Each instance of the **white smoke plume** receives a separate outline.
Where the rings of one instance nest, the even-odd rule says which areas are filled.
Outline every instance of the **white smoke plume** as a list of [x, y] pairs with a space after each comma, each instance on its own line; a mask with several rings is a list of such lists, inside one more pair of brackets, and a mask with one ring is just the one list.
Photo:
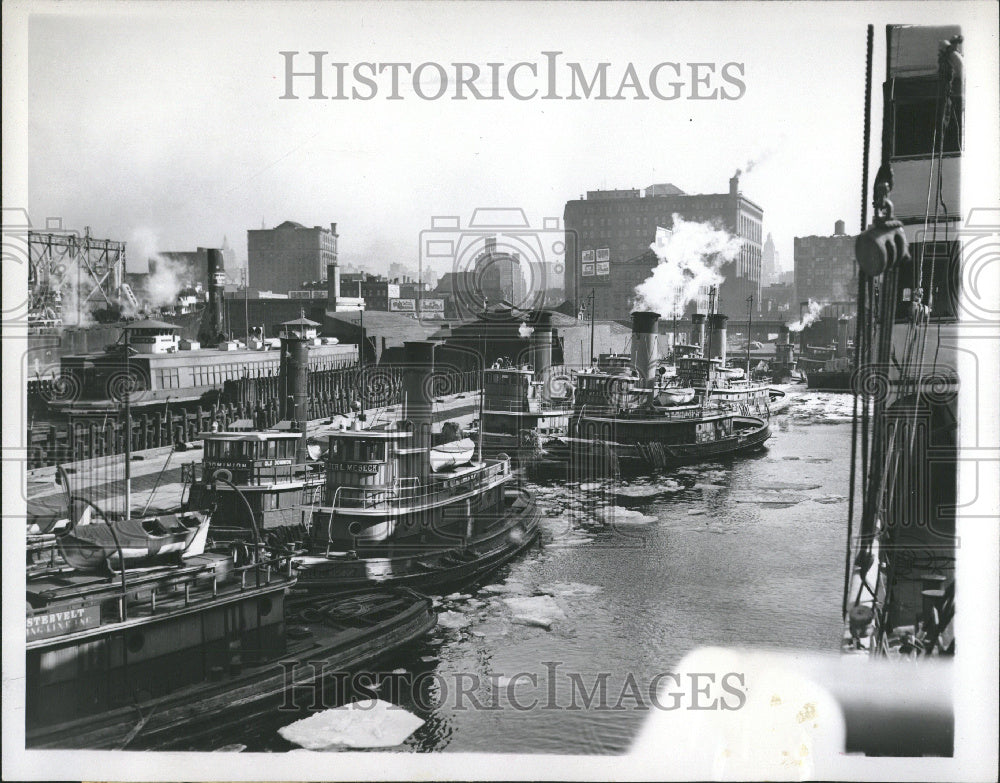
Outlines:
[[522, 339], [526, 339], [530, 337], [533, 333], [534, 329], [526, 324], [526, 322], [522, 322], [519, 327], [518, 331], [519, 335]]
[[[96, 321], [90, 308], [98, 309], [99, 303], [87, 300], [94, 289], [93, 281], [88, 274], [82, 274], [74, 267], [65, 274], [61, 291], [61, 308], [63, 325], [67, 327], [87, 328], [94, 325]], [[105, 302], [101, 296], [101, 303]]]
[[790, 332], [800, 332], [806, 327], [818, 320], [826, 302], [818, 302], [810, 298], [808, 302], [807, 312], [798, 320], [788, 325]]
[[725, 279], [720, 271], [723, 265], [736, 258], [742, 246], [741, 240], [709, 224], [685, 220], [674, 213], [672, 231], [658, 229], [656, 242], [650, 245], [660, 261], [650, 277], [636, 287], [634, 307], [638, 310], [653, 310], [665, 317], [681, 316], [686, 304], [698, 298], [708, 287], [720, 285]]
[[185, 264], [172, 261], [159, 252], [157, 236], [150, 229], [140, 228], [133, 231], [132, 244], [138, 246], [136, 253], [140, 258], [147, 258], [149, 265], [149, 273], [145, 282], [145, 298], [151, 307], [170, 307], [176, 304], [177, 297], [185, 285], [184, 279], [188, 271]]

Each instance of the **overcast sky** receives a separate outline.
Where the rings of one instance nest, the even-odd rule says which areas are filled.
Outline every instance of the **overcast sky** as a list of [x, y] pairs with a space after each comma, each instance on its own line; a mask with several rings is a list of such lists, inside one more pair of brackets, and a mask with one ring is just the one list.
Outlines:
[[[435, 215], [469, 215], [474, 207], [522, 207], [533, 225], [562, 214], [565, 202], [591, 189], [643, 187], [669, 181], [689, 193], [725, 192], [734, 170], [756, 164], [741, 180], [742, 191], [764, 209], [765, 233], [773, 232], [784, 268], [791, 268], [793, 236], [831, 233], [838, 218], [854, 233], [859, 223], [866, 22], [876, 22], [875, 95], [883, 75], [885, 21], [952, 22], [957, 15], [933, 3], [911, 4], [904, 18], [878, 3], [706, 5], [701, 3], [552, 5], [307, 3], [75, 6], [68, 2], [32, 16], [29, 27], [29, 212], [36, 225], [55, 215], [70, 229], [91, 225], [94, 235], [129, 241], [130, 267], [139, 268], [148, 249], [181, 250], [221, 244], [224, 235], [244, 260], [247, 229], [293, 220], [309, 225], [339, 224], [341, 260], [384, 270], [391, 260], [417, 265], [420, 235]], [[612, 95], [632, 62], [642, 83], [659, 62], [681, 62], [687, 82], [679, 99], [617, 100], [514, 100], [503, 86], [504, 100], [453, 100], [453, 85], [440, 100], [421, 100], [404, 73], [400, 100], [385, 100], [392, 86], [388, 71], [377, 77], [379, 93], [374, 100], [309, 100], [311, 80], [296, 79], [297, 100], [279, 100], [284, 90], [284, 51], [299, 51], [295, 66], [310, 67], [309, 51], [327, 51], [326, 62], [348, 62], [345, 89], [359, 86], [350, 72], [356, 62], [442, 63], [502, 63], [501, 80], [519, 60], [538, 64], [538, 79], [521, 70], [522, 90], [546, 89], [543, 51], [559, 51], [560, 93], [569, 93], [568, 62], [579, 62], [587, 75], [606, 61]], [[738, 100], [689, 100], [689, 63], [715, 63], [716, 74], [706, 89], [738, 90], [717, 73], [728, 62], [742, 63], [744, 92]], [[325, 92], [333, 93], [336, 73], [325, 71]], [[875, 111], [872, 155], [877, 155], [879, 112]], [[433, 69], [425, 69], [425, 90], [434, 88]]]

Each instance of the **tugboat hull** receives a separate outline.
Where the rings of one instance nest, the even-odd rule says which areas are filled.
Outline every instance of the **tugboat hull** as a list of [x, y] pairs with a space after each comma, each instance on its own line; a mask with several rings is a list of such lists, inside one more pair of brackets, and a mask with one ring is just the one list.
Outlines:
[[415, 544], [408, 546], [394, 546], [390, 554], [365, 556], [364, 551], [299, 558], [295, 563], [299, 566], [297, 587], [294, 592], [300, 594], [327, 592], [347, 593], [379, 586], [404, 586], [429, 592], [439, 592], [445, 589], [477, 582], [517, 556], [538, 540], [539, 511], [533, 497], [526, 493], [507, 492], [509, 503], [502, 518], [482, 534], [459, 545], [422, 546]]
[[[299, 708], [317, 704], [317, 687], [336, 676], [372, 664], [427, 633], [436, 623], [430, 600], [409, 591], [400, 591], [390, 594], [373, 594], [330, 602], [324, 613], [340, 620], [361, 607], [351, 619], [331, 628], [314, 622], [299, 629], [302, 638], [272, 652], [267, 663], [247, 667], [233, 677], [233, 671], [217, 672], [218, 680], [207, 679], [156, 697], [138, 698], [133, 704], [60, 724], [27, 728], [26, 746], [31, 749], [55, 748], [96, 749], [166, 749], [184, 747], [194, 741], [232, 728], [284, 706]], [[246, 656], [258, 651], [244, 650]]]
[[698, 443], [670, 443], [654, 440], [647, 443], [631, 443], [616, 441], [598, 441], [576, 438], [567, 438], [558, 443], [547, 444], [548, 458], [538, 463], [538, 470], [574, 475], [586, 472], [639, 472], [711, 460], [732, 455], [751, 452], [762, 448], [771, 435], [767, 420], [747, 416], [733, 418], [732, 434], [715, 440]]

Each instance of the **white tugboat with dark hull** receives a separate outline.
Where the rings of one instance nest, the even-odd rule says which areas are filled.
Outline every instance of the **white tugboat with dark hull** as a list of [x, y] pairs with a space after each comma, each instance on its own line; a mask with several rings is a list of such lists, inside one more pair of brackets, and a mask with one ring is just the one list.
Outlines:
[[[300, 588], [311, 592], [357, 590], [379, 585], [405, 585], [433, 591], [477, 581], [522, 552], [537, 539], [539, 513], [532, 496], [516, 486], [510, 459], [502, 455], [494, 459], [473, 459], [466, 442], [447, 447], [431, 445], [432, 399], [429, 395], [435, 343], [411, 342], [405, 343], [411, 364], [404, 373], [405, 419], [379, 427], [346, 429], [330, 434], [327, 455], [327, 479], [324, 502], [313, 511], [304, 553], [295, 558]], [[432, 470], [432, 450], [437, 457], [438, 471]]]

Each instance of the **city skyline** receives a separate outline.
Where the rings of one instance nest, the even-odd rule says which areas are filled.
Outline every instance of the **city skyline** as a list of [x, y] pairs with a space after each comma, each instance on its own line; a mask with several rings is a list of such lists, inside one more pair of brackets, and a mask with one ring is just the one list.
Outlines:
[[[227, 234], [241, 262], [246, 258], [246, 230], [291, 219], [309, 226], [339, 222], [342, 263], [369, 264], [376, 259], [416, 263], [419, 234], [435, 215], [467, 215], [474, 206], [520, 206], [533, 222], [562, 215], [564, 204], [590, 189], [638, 187], [669, 181], [689, 193], [713, 193], [741, 168], [743, 190], [765, 210], [765, 230], [774, 234], [781, 258], [791, 259], [793, 236], [828, 232], [834, 219], [845, 219], [850, 233], [859, 228], [865, 26], [874, 12], [848, 5], [818, 26], [813, 6], [734, 6], [711, 20], [700, 4], [622, 7], [603, 4], [575, 9], [573, 28], [563, 25], [556, 7], [544, 7], [533, 23], [483, 7], [447, 9], [458, 31], [489, 21], [494, 35], [480, 46], [464, 35], [444, 36], [436, 25], [437, 16], [403, 3], [382, 10], [374, 22], [358, 4], [310, 9], [310, 14], [287, 14], [284, 6], [267, 4], [237, 37], [230, 23], [236, 18], [224, 4], [186, 16], [154, 4], [137, 13], [92, 6], [83, 14], [35, 14], [28, 25], [29, 213], [36, 226], [60, 216], [64, 226], [133, 243], [145, 236], [160, 251], [210, 245]], [[658, 62], [743, 64], [746, 90], [738, 100], [638, 100], [424, 101], [408, 93], [403, 100], [341, 101], [281, 100], [285, 50], [299, 51], [296, 68], [306, 67], [307, 52], [319, 49], [350, 63], [364, 60], [513, 62], [546, 60], [542, 52], [560, 51], [589, 75], [600, 62], [610, 62], [612, 92], [629, 62], [643, 75]], [[630, 44], [608, 47], [603, 34], [611, 24]], [[884, 56], [881, 29], [876, 36], [876, 83]], [[816, 144], [817, 125], [843, 127]], [[935, 18], [934, 6], [912, 10], [916, 21]], [[670, 32], [648, 33], [670, 19]], [[829, 57], [812, 57], [820, 43]], [[691, 37], [690, 29], [718, 33]]]

